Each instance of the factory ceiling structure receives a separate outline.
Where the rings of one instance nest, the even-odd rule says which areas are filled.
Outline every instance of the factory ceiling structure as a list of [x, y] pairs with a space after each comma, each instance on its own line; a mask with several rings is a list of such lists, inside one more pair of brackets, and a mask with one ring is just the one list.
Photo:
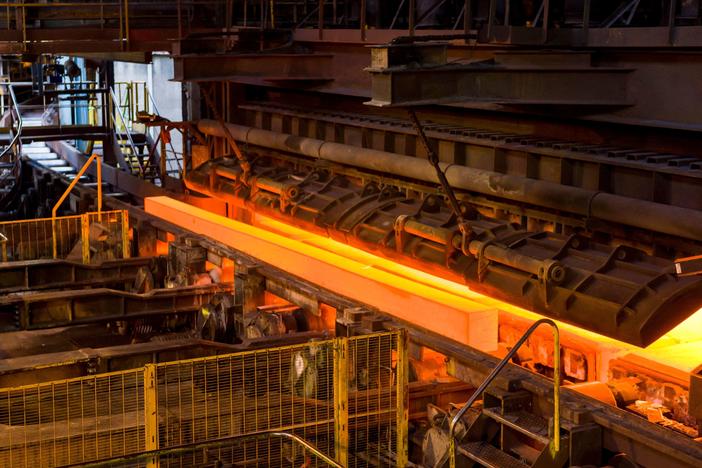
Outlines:
[[0, 467], [121, 466], [398, 467], [702, 467], [702, 4], [697, 0], [55, 0], [0, 3], [0, 396]]

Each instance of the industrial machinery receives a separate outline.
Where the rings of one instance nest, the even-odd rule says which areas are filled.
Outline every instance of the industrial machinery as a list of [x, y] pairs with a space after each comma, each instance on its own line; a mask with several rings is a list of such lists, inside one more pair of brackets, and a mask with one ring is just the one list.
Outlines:
[[702, 465], [702, 204], [701, 95], [702, 8], [696, 0], [394, 0], [95, 2], [27, 2], [0, 8], [1, 96], [0, 209], [0, 458], [2, 466], [162, 466], [280, 466], [693, 467]]

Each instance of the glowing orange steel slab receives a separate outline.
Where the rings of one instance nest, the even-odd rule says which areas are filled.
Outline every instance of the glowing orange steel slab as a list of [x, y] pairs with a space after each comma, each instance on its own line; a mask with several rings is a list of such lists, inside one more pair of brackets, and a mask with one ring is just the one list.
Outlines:
[[[146, 201], [147, 211], [195, 232], [207, 235], [309, 281], [378, 308], [397, 317], [472, 346], [491, 351], [496, 347], [498, 313], [517, 316], [529, 320], [539, 320], [539, 315], [472, 291], [468, 287], [395, 262], [317, 234], [256, 214], [254, 218], [254, 226], [231, 220], [213, 213], [167, 198], [157, 197]], [[581, 337], [601, 352], [599, 378], [606, 378], [609, 359], [629, 353], [667, 364], [686, 372], [702, 363], [700, 352], [702, 348], [702, 309], [645, 350], [562, 322], [557, 322], [564, 337]]]
[[497, 334], [498, 310], [492, 307], [389, 271], [381, 269], [372, 264], [363, 262], [360, 257], [352, 258], [305, 243], [299, 240], [226, 218], [167, 197], [154, 197], [145, 199], [145, 210], [151, 214], [196, 233], [210, 237], [319, 286], [377, 308], [396, 317], [447, 337], [483, 350], [492, 351], [497, 348]]

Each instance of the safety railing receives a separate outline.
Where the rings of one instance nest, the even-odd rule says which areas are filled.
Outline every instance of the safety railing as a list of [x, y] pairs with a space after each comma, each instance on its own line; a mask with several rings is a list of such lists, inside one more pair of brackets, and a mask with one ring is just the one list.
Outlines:
[[41, 86], [42, 104], [21, 105], [23, 110], [45, 111], [50, 110], [58, 113], [58, 124], [64, 128], [73, 125], [86, 124], [90, 126], [103, 128], [108, 125], [107, 113], [107, 89], [99, 87], [97, 82], [72, 82], [68, 83], [46, 83]]
[[533, 324], [522, 336], [474, 392], [463, 407], [456, 413], [449, 423], [449, 432], [448, 436], [449, 442], [449, 468], [456, 468], [456, 438], [455, 433], [458, 423], [464, 415], [483, 394], [483, 393], [499, 374], [538, 327], [545, 324], [552, 328], [554, 341], [554, 359], [553, 398], [554, 403], [553, 416], [550, 431], [550, 453], [553, 458], [560, 450], [560, 340], [558, 326], [551, 319], [540, 319]]
[[9, 83], [0, 83], [7, 91], [6, 95], [10, 98], [7, 107], [9, 113], [10, 127], [13, 131], [13, 136], [9, 143], [0, 154], [0, 161], [6, 161], [9, 154], [16, 156], [20, 154], [21, 139], [21, 135], [23, 127], [23, 120], [19, 108], [13, 85]]
[[1, 242], [3, 261], [18, 261], [44, 259], [73, 259], [85, 263], [129, 257], [128, 216], [127, 211], [108, 211], [99, 213], [93, 212], [80, 215], [17, 221], [0, 222], [0, 234], [5, 240]]
[[[184, 153], [186, 133], [181, 128], [177, 128], [178, 132], [182, 138], [180, 142], [180, 151], [174, 146], [171, 131], [174, 129], [167, 125], [147, 125], [147, 130], [151, 138], [154, 142], [154, 145], [150, 152], [152, 156], [152, 160], [159, 159], [160, 173], [162, 178], [166, 176], [177, 178], [182, 178], [183, 174], [184, 160]], [[148, 102], [146, 113], [152, 112], [156, 116], [162, 116], [154, 99], [147, 86], [145, 86], [145, 92]], [[156, 152], [158, 148], [157, 158], [153, 157]]]
[[0, 2], [0, 28], [12, 33], [11, 39], [19, 41], [26, 51], [32, 42], [38, 40], [31, 34], [34, 30], [46, 27], [44, 23], [48, 23], [50, 28], [73, 28], [78, 40], [94, 38], [88, 29], [86, 36], [81, 37], [81, 28], [98, 28], [103, 31], [110, 30], [109, 34], [104, 34], [105, 40], [119, 43], [121, 50], [129, 50], [133, 29], [143, 29], [164, 30], [168, 35], [163, 39], [170, 39], [171, 30], [177, 28], [180, 38], [185, 34], [184, 28], [189, 25], [198, 29], [220, 30], [225, 24], [223, 14], [229, 1], [225, 0], [194, 0], [160, 1], [145, 0], [79, 1], [61, 1], [26, 0], [14, 2]]
[[[119, 138], [126, 137], [125, 140], [133, 158], [137, 162], [138, 174], [142, 177], [145, 173], [145, 168], [136, 144], [135, 144], [131, 131], [132, 127], [130, 122], [125, 116], [122, 111], [120, 102], [115, 93], [114, 89], [110, 89], [110, 98], [111, 108], [109, 113], [111, 121], [112, 127], [117, 134]], [[130, 165], [124, 169], [132, 173], [132, 167]]]
[[142, 81], [130, 81], [128, 82], [116, 82], [113, 88], [116, 100], [116, 104], [129, 124], [137, 121], [138, 113], [143, 112], [149, 113], [153, 102], [146, 82]]
[[18, 182], [20, 173], [21, 139], [23, 127], [23, 119], [18, 104], [13, 85], [9, 83], [0, 83], [3, 88], [3, 93], [7, 98], [7, 103], [3, 98], [3, 108], [7, 113], [4, 117], [9, 126], [7, 128], [11, 135], [10, 140], [0, 153], [0, 187], [6, 195], [0, 197], [0, 206], [2, 206], [3, 199], [13, 192], [14, 185]]
[[[0, 390], [0, 466], [27, 467], [98, 463], [114, 466], [135, 466], [121, 464], [142, 453], [151, 454], [144, 464], [150, 466], [200, 466], [207, 460], [220, 459], [224, 465], [283, 466], [309, 461], [308, 466], [367, 466], [367, 459], [377, 460], [377, 466], [405, 466], [407, 458], [407, 334], [398, 330], [363, 336], [333, 339], [226, 355], [147, 365], [138, 369]], [[222, 442], [231, 446], [210, 450], [204, 447]], [[233, 439], [247, 439], [247, 443], [232, 447]], [[393, 463], [386, 454], [392, 451], [396, 456]]]
[[113, 88], [114, 129], [123, 140], [127, 140], [127, 145], [132, 154], [136, 154], [135, 134], [139, 133], [147, 139], [142, 143], [149, 151], [143, 151], [137, 156], [130, 158], [124, 157], [137, 163], [139, 170], [139, 175], [143, 175], [146, 170], [146, 162], [159, 170], [161, 183], [166, 175], [179, 179], [182, 175], [184, 155], [182, 149], [178, 150], [172, 140], [171, 130], [176, 129], [182, 134], [181, 128], [176, 125], [172, 126], [167, 119], [161, 118], [157, 105], [146, 83], [142, 81], [131, 81], [129, 82], [117, 82]]

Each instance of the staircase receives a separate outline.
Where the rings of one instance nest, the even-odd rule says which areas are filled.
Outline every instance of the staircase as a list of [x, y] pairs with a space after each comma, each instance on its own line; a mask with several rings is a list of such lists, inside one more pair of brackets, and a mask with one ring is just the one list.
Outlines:
[[549, 420], [536, 414], [533, 404], [532, 394], [523, 390], [512, 392], [501, 391], [495, 388], [484, 391], [482, 409], [467, 430], [457, 447], [458, 459], [475, 463], [481, 466], [493, 468], [524, 468], [535, 467], [562, 468], [569, 459], [569, 445], [571, 425], [567, 423], [561, 423], [561, 448], [553, 457], [549, 448], [550, 439]]
[[156, 184], [160, 185], [159, 167], [152, 160], [149, 147], [149, 139], [146, 133], [140, 132], [134, 129], [127, 128], [125, 131], [115, 133], [115, 139], [120, 152], [124, 160], [125, 168], [127, 171], [143, 179], [151, 181]]
[[[65, 175], [70, 178], [77, 174], [76, 170], [69, 164], [50, 149], [44, 141], [34, 141], [34, 142], [22, 144], [21, 155], [38, 165], [60, 174]], [[24, 128], [43, 127], [41, 113], [36, 113], [23, 116], [23, 122]]]
[[[599, 465], [601, 453], [601, 429], [598, 425], [591, 423], [584, 412], [571, 408], [563, 415], [560, 400], [560, 346], [558, 326], [550, 319], [541, 319], [534, 323], [509, 351], [479, 386], [465, 405], [448, 419], [448, 449], [439, 466], [443, 466], [447, 457], [449, 467], [476, 465], [491, 468], [561, 468], [565, 466]], [[493, 383], [497, 377], [535, 330], [544, 323], [553, 329], [554, 341], [554, 378], [552, 391], [538, 393], [519, 388], [519, 383], [506, 379]], [[475, 406], [479, 398], [483, 398], [481, 404]]]
[[[112, 102], [112, 122], [114, 130], [114, 144], [118, 166], [136, 176], [150, 181], [156, 185], [163, 186], [164, 177], [180, 178], [182, 169], [182, 157], [177, 153], [170, 142], [161, 141], [161, 134], [155, 132], [161, 127], [150, 122], [149, 117], [156, 117], [157, 121], [169, 122], [158, 117], [158, 111], [145, 82], [130, 82], [128, 83], [116, 83], [114, 88], [110, 90], [110, 94]], [[139, 118], [147, 116], [146, 123]]]

